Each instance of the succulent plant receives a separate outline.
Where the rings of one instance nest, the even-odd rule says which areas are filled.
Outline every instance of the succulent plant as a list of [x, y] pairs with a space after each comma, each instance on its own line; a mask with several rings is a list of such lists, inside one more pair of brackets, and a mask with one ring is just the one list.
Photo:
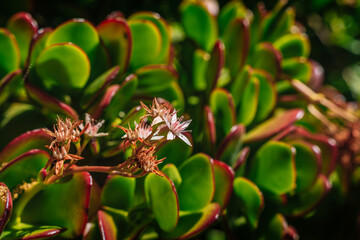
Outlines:
[[[326, 220], [325, 211], [352, 200], [351, 190], [358, 188], [359, 174], [359, 114], [357, 104], [340, 100], [342, 94], [323, 85], [323, 70], [319, 63], [310, 59], [310, 43], [302, 25], [295, 21], [295, 10], [282, 0], [269, 12], [260, 2], [253, 12], [240, 2], [232, 0], [220, 9], [216, 1], [184, 0], [179, 6], [181, 21], [169, 23], [155, 12], [138, 12], [127, 18], [120, 12], [114, 11], [96, 26], [84, 19], [71, 19], [54, 28], [40, 28], [30, 14], [22, 12], [11, 17], [5, 28], [0, 29], [0, 53], [6, 61], [0, 62], [0, 135], [0, 204], [0, 239], [78, 238], [91, 239], [186, 239], [199, 235], [205, 239], [297, 239], [302, 236], [312, 237], [311, 224]], [[357, 209], [351, 216], [360, 214]]]

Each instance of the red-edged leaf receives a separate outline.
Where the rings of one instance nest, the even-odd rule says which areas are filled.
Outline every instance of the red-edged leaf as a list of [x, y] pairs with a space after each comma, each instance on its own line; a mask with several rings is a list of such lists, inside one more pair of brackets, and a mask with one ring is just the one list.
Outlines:
[[207, 86], [207, 95], [209, 95], [216, 86], [219, 78], [220, 77], [220, 73], [224, 65], [225, 57], [225, 47], [223, 43], [219, 40], [215, 43], [215, 44], [212, 50], [210, 59], [208, 63], [206, 72]]
[[30, 65], [35, 63], [35, 61], [41, 52], [41, 51], [45, 49], [46, 45], [46, 41], [48, 37], [53, 30], [52, 28], [46, 27], [48, 28], [43, 28], [38, 31], [35, 35], [31, 43], [29, 51], [29, 55], [27, 61], [25, 65], [26, 67]]
[[286, 112], [282, 114], [280, 114], [260, 124], [248, 132], [244, 137], [244, 142], [247, 143], [258, 141], [265, 139], [272, 136], [291, 125], [292, 124], [296, 121], [303, 117], [304, 113], [302, 109], [294, 109]]
[[9, 20], [7, 24], [7, 27], [15, 36], [19, 46], [21, 57], [21, 65], [23, 66], [26, 60], [29, 53], [29, 47], [32, 40], [34, 36], [38, 30], [38, 25], [35, 19], [32, 18], [31, 14], [30, 14], [26, 12], [19, 12], [12, 16]]
[[230, 198], [232, 192], [234, 176], [234, 172], [232, 168], [226, 164], [220, 161], [214, 159], [213, 163], [215, 180], [215, 191], [214, 196], [212, 202], [216, 202], [220, 205], [221, 209], [225, 209]]
[[205, 106], [204, 109], [204, 139], [205, 145], [208, 149], [209, 151], [213, 152], [215, 151], [216, 139], [216, 131], [215, 120], [214, 115], [209, 106]]
[[117, 65], [120, 66], [120, 72], [123, 73], [127, 68], [129, 64], [130, 59], [130, 55], [132, 48], [132, 38], [130, 29], [128, 24], [126, 20], [122, 18], [118, 17], [114, 17], [106, 19], [97, 26], [97, 30], [101, 38], [109, 52], [113, 65]]
[[187, 239], [192, 237], [198, 234], [206, 229], [213, 223], [218, 219], [221, 209], [218, 203], [211, 203], [202, 209], [198, 211], [192, 212], [181, 212], [178, 224], [174, 230], [170, 232], [161, 232], [161, 238], [168, 239]]
[[61, 114], [64, 114], [74, 119], [78, 119], [78, 115], [76, 111], [70, 106], [66, 104], [37, 88], [33, 86], [28, 83], [24, 83], [29, 96], [40, 104], [46, 107], [51, 110]]
[[38, 148], [39, 149], [45, 149], [44, 146], [49, 144], [52, 140], [53, 138], [42, 130], [43, 129], [36, 129], [38, 130], [33, 130], [25, 133], [19, 136], [10, 142], [0, 153], [0, 163], [6, 163], [13, 159], [30, 150]]
[[11, 92], [11, 89], [7, 88], [7, 86], [10, 86], [12, 81], [17, 79], [15, 78], [21, 75], [22, 71], [21, 69], [18, 69], [14, 71], [9, 73], [0, 80], [0, 104], [8, 98]]

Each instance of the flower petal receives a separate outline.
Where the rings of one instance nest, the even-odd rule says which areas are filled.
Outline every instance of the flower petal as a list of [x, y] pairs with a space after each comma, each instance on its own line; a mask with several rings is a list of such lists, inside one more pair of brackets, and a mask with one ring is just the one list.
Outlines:
[[187, 145], [192, 146], [192, 145], [185, 135], [184, 135], [180, 133], [177, 135], [177, 136], [187, 144]]
[[167, 140], [171, 140], [175, 139], [175, 136], [170, 130], [167, 135]]
[[157, 116], [153, 121], [151, 125], [152, 126], [153, 126], [164, 121], [160, 116]]

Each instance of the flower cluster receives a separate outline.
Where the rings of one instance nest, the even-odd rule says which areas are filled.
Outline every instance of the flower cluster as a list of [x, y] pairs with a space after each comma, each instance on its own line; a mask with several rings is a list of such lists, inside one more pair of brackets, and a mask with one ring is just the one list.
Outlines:
[[50, 167], [54, 173], [58, 176], [63, 174], [64, 164], [65, 160], [70, 160], [69, 167], [74, 164], [78, 160], [84, 159], [80, 155], [83, 148], [78, 149], [77, 154], [71, 154], [70, 152], [71, 142], [79, 142], [80, 138], [82, 134], [91, 138], [95, 137], [106, 136], [108, 133], [98, 133], [99, 128], [103, 125], [104, 121], [101, 121], [95, 124], [95, 120], [91, 118], [90, 114], [85, 114], [85, 127], [81, 121], [74, 121], [67, 117], [64, 121], [58, 115], [57, 122], [54, 126], [54, 130], [53, 132], [47, 129], [42, 130], [54, 138], [50, 145], [46, 147], [52, 151], [52, 155], [44, 169]]
[[153, 172], [160, 175], [157, 165], [165, 159], [157, 160], [156, 156], [154, 155], [159, 145], [166, 140], [172, 140], [178, 137], [191, 147], [191, 143], [184, 133], [190, 131], [185, 129], [188, 127], [192, 120], [183, 121], [183, 116], [177, 119], [177, 112], [170, 103], [164, 100], [159, 100], [155, 98], [151, 107], [146, 106], [143, 102], [140, 102], [142, 107], [147, 112], [144, 116], [140, 118], [140, 123], [134, 122], [134, 126], [133, 130], [128, 122], [128, 128], [121, 126], [117, 126], [125, 132], [125, 134], [122, 138], [131, 143], [132, 149], [132, 156], [129, 158], [133, 160], [134, 168], [132, 168], [134, 173], [135, 172], [140, 169], [144, 175], [149, 172]]

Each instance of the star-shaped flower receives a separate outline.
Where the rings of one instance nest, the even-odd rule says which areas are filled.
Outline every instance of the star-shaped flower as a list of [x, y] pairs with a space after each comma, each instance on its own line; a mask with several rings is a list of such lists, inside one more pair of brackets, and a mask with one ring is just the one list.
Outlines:
[[183, 141], [190, 146], [192, 146], [189, 140], [183, 133], [186, 132], [190, 132], [190, 130], [184, 130], [188, 127], [192, 120], [191, 119], [183, 122], [182, 123], [183, 117], [182, 115], [178, 120], [177, 115], [175, 110], [172, 114], [167, 117], [164, 118], [165, 123], [169, 130], [168, 134], [167, 135], [167, 140], [173, 140], [176, 136], [180, 138]]

